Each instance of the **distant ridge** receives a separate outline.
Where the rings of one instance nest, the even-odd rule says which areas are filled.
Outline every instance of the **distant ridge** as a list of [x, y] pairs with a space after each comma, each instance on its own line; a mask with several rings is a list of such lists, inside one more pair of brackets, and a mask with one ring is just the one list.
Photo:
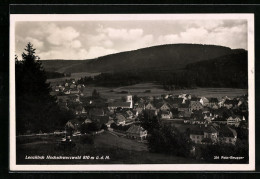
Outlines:
[[211, 45], [193, 44], [168, 44], [166, 45], [154, 46], [131, 51], [123, 52], [118, 53], [104, 56], [98, 58], [87, 60], [43, 60], [41, 61], [46, 71], [53, 71], [65, 73], [86, 72], [116, 72], [136, 70], [140, 71], [145, 70], [180, 70], [185, 68], [189, 64], [212, 59], [234, 53], [238, 53], [242, 49], [233, 50], [230, 48], [222, 46]]

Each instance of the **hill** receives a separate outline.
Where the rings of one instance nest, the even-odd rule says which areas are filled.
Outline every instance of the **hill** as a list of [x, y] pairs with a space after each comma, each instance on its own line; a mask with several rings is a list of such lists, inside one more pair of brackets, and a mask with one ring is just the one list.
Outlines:
[[162, 85], [164, 89], [169, 90], [199, 87], [218, 87], [241, 88], [248, 88], [247, 63], [247, 51], [243, 50], [234, 50], [234, 53], [215, 58], [215, 59], [201, 61], [189, 64], [181, 70], [147, 70], [143, 69], [142, 71], [123, 71], [111, 73], [102, 73], [94, 78], [81, 78], [78, 82], [85, 84], [93, 84], [99, 86], [103, 86], [112, 87], [132, 85], [134, 84], [146, 82], [155, 82]]
[[206, 60], [212, 59], [233, 53], [233, 50], [227, 47], [211, 45], [191, 44], [172, 44], [168, 45], [155, 46], [131, 51], [123, 52], [115, 54], [105, 56], [94, 59], [86, 60], [42, 60], [43, 65], [47, 71], [55, 71], [64, 73], [87, 72], [118, 72], [136, 70], [140, 71], [147, 70], [154, 70], [152, 69], [161, 70], [179, 70], [185, 68], [188, 64]]

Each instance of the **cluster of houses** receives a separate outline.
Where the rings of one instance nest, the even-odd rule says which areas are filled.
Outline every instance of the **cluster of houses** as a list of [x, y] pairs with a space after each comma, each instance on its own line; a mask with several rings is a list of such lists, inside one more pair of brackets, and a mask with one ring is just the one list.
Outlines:
[[61, 108], [74, 111], [77, 119], [68, 122], [73, 125], [76, 132], [82, 124], [88, 124], [94, 122], [94, 121], [98, 123], [100, 128], [105, 125], [108, 129], [112, 129], [115, 126], [126, 126], [130, 127], [125, 132], [127, 137], [131, 138], [142, 139], [146, 138], [148, 134], [143, 128], [138, 125], [139, 118], [143, 111], [148, 111], [153, 115], [158, 117], [162, 121], [190, 126], [190, 138], [194, 143], [201, 144], [213, 143], [217, 141], [222, 141], [233, 144], [236, 142], [237, 134], [233, 127], [238, 127], [243, 120], [246, 124], [247, 119], [248, 105], [247, 96], [243, 96], [232, 99], [223, 96], [221, 99], [215, 98], [197, 97], [189, 94], [171, 95], [167, 95], [156, 97], [149, 96], [147, 97], [137, 97], [133, 102], [133, 96], [129, 94], [126, 96], [125, 100], [118, 100], [110, 99], [108, 103], [108, 99], [87, 97], [83, 96], [80, 92], [84, 86], [80, 84], [76, 85], [75, 80], [71, 80], [56, 86], [53, 89], [68, 95], [63, 96], [62, 99], [57, 98]]
[[52, 90], [55, 92], [61, 92], [59, 93], [67, 95], [74, 94], [80, 94], [82, 90], [85, 87], [84, 84], [76, 84], [76, 83], [75, 79], [68, 79], [70, 80], [66, 80], [65, 82], [54, 85]]

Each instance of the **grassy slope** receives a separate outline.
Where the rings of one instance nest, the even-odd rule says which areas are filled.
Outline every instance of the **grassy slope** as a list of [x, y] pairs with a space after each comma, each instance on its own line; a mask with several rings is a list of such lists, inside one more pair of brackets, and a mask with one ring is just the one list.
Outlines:
[[[148, 152], [145, 144], [121, 137], [117, 137], [107, 132], [95, 137], [95, 145], [80, 144], [79, 139], [75, 138], [73, 139], [77, 144], [75, 148], [70, 151], [65, 151], [57, 150], [56, 145], [57, 137], [38, 138], [34, 140], [29, 141], [23, 140], [18, 140], [17, 149], [17, 163], [20, 164], [99, 164], [97, 163], [106, 164], [154, 164], [159, 163], [171, 164], [188, 163], [197, 163], [198, 161], [191, 159], [180, 157], [172, 156], [161, 154], [157, 154]], [[94, 156], [109, 155], [110, 160], [25, 160], [25, 155], [31, 156], [38, 155], [48, 155], [57, 156], [61, 155], [68, 156], [87, 155]]]

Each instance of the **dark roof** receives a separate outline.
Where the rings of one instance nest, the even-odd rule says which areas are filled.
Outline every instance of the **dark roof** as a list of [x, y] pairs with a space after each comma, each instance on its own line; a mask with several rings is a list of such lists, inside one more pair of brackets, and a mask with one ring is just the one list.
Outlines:
[[125, 132], [132, 134], [141, 134], [139, 133], [145, 131], [141, 126], [133, 125]]
[[193, 96], [193, 98], [192, 96], [190, 100], [193, 101], [200, 101], [200, 98], [196, 97]]
[[180, 103], [179, 108], [189, 108], [189, 103], [183, 103], [185, 104], [181, 104]]
[[217, 133], [217, 130], [212, 126], [208, 126], [203, 129], [205, 131], [203, 132], [212, 133]]
[[198, 105], [202, 106], [202, 104], [198, 101], [191, 101], [190, 104], [193, 105]]
[[210, 98], [209, 101], [209, 103], [218, 103], [218, 99], [216, 98]]
[[183, 100], [182, 98], [174, 98], [173, 100], [169, 100], [169, 103], [174, 104], [178, 104], [178, 105], [182, 104]]
[[219, 136], [222, 137], [234, 137], [234, 135], [232, 131], [231, 131], [229, 127], [225, 126], [220, 126], [222, 127], [217, 128], [218, 133], [219, 131]]
[[159, 103], [155, 103], [155, 107], [158, 109], [162, 107], [164, 104], [163, 102], [157, 102]]
[[238, 101], [236, 100], [229, 100], [227, 99], [224, 104], [231, 105], [229, 104], [236, 105], [238, 104]]

